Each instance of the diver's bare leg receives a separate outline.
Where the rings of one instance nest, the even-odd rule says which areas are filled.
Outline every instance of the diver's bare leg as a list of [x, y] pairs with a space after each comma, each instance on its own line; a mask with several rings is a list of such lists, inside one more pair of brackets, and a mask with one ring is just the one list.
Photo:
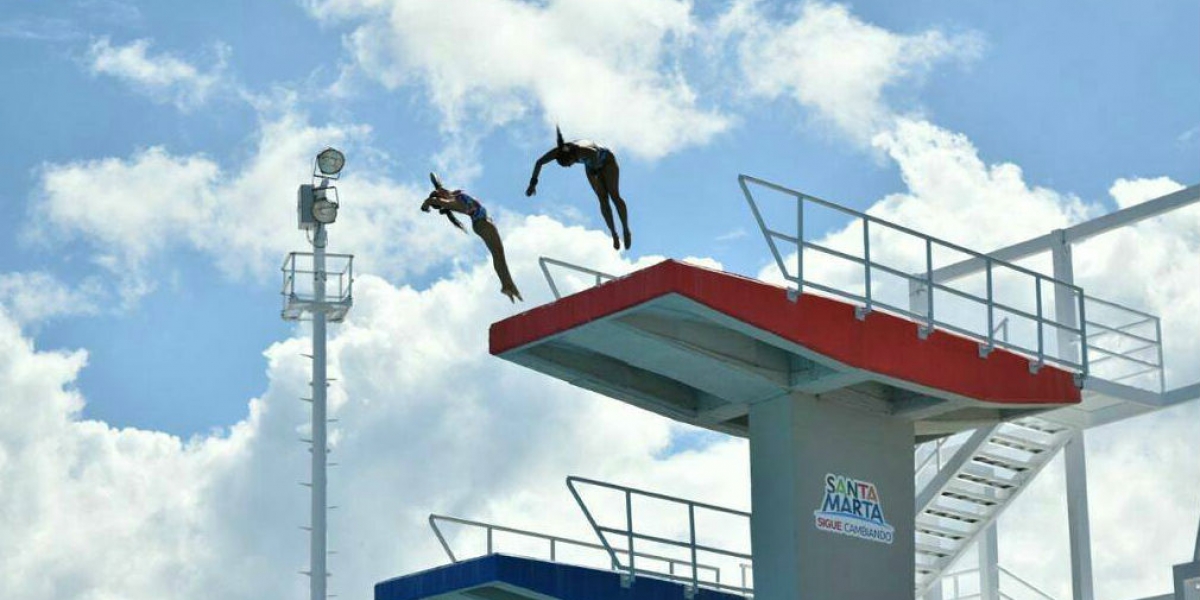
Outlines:
[[488, 219], [473, 222], [472, 226], [474, 231], [484, 242], [491, 254], [493, 266], [502, 285], [501, 293], [513, 300], [514, 297], [524, 301], [512, 278], [508, 268], [502, 242], [497, 227]]
[[620, 241], [616, 232], [613, 218], [612, 209], [610, 205], [608, 191], [605, 186], [604, 179], [600, 176], [588, 174], [588, 179], [599, 202], [602, 215], [612, 237], [614, 250], [620, 250]]
[[625, 250], [630, 248], [632, 236], [628, 224], [628, 217], [626, 204], [620, 195], [619, 186], [619, 167], [615, 158], [611, 155], [603, 168], [603, 182], [615, 207], [623, 229], [623, 238]]

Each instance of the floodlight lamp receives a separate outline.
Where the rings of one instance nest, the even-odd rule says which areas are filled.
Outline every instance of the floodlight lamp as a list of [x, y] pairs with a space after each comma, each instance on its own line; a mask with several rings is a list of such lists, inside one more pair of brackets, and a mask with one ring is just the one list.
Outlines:
[[315, 190], [315, 198], [312, 207], [312, 213], [313, 217], [318, 223], [325, 224], [331, 224], [336, 220], [339, 207], [335, 190], [331, 196], [328, 192], [337, 188], [319, 188]]
[[336, 177], [342, 169], [345, 163], [345, 158], [343, 153], [336, 149], [329, 147], [321, 151], [317, 156], [317, 169], [321, 176], [330, 177]]

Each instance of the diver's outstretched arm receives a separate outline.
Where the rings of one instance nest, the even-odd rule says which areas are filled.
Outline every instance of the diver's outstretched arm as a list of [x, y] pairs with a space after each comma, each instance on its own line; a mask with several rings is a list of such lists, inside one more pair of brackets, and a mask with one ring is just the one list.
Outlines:
[[526, 191], [526, 196], [533, 196], [536, 192], [536, 187], [541, 168], [546, 164], [555, 159], [560, 150], [556, 147], [546, 153], [536, 161], [530, 181]]

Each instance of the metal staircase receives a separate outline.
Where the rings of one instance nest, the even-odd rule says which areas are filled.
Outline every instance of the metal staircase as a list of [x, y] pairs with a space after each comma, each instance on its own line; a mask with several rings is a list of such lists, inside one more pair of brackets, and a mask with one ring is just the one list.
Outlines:
[[1074, 429], [1035, 417], [1027, 417], [922, 445], [917, 451], [916, 548], [916, 590], [919, 597], [936, 584], [965, 550], [1019, 495], [1033, 479], [1068, 442], [1074, 433]]

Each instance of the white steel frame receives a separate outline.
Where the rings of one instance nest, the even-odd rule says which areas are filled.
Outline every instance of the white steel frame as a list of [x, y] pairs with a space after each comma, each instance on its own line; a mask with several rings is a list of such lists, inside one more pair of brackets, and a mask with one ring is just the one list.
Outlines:
[[[977, 272], [986, 265], [987, 259], [1018, 260], [1047, 251], [1051, 252], [1056, 277], [1073, 282], [1073, 266], [1072, 245], [1112, 230], [1132, 225], [1200, 201], [1200, 185], [1194, 185], [1177, 192], [1111, 213], [1065, 229], [1058, 230], [994, 251], [983, 257], [974, 257], [936, 270], [928, 275], [933, 281], [944, 282]], [[1084, 433], [1081, 429], [1067, 446], [1065, 454], [1069, 535], [1072, 561], [1072, 587], [1074, 600], [1090, 600], [1094, 597], [1087, 498]], [[1158, 391], [1165, 405], [1200, 397], [1200, 383], [1167, 391], [1161, 345], [1161, 325], [1156, 317], [1143, 313], [1138, 314], [1154, 319], [1157, 350], [1156, 363], [1146, 361], [1148, 367], [1158, 367]], [[1105, 331], [1127, 335], [1128, 326]], [[1073, 317], [1064, 308], [1060, 307], [1060, 318]], [[1200, 561], [1200, 539], [1198, 539], [1198, 557]], [[1081, 312], [1079, 317], [1087, 325], [1086, 319]]]

